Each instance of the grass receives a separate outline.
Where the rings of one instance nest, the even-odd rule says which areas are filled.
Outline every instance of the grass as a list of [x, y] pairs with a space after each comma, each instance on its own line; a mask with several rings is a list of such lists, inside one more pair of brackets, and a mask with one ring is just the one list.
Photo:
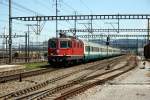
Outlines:
[[35, 62], [31, 63], [27, 63], [22, 65], [26, 67], [26, 70], [36, 69], [39, 68], [43, 68], [47, 65], [49, 64], [46, 62]]

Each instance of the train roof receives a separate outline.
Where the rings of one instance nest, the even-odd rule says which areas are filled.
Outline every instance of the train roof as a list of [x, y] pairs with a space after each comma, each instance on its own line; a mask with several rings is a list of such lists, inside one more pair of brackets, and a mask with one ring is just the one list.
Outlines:
[[105, 46], [97, 43], [90, 42], [83, 40], [83, 43], [88, 46], [88, 45], [97, 46], [95, 47], [103, 46]]
[[58, 39], [63, 40], [71, 40], [71, 38], [51, 38], [48, 40], [54, 40]]
[[56, 40], [54, 39], [65, 40], [71, 40], [82, 41], [81, 39], [74, 38], [66, 37], [62, 37], [60, 38], [51, 38], [48, 40], [54, 40], [52, 39]]
[[[108, 46], [100, 44], [96, 43], [90, 42], [83, 40], [83, 43], [87, 46], [100, 47], [106, 48]], [[114, 48], [109, 46], [109, 49], [121, 50], [118, 48]]]
[[[90, 46], [97, 47], [101, 48], [99, 47], [106, 48], [108, 46], [104, 45], [92, 42], [88, 42], [88, 41], [74, 38], [67, 37], [63, 37], [61, 38], [52, 38], [48, 40], [52, 40], [54, 39], [67, 40], [73, 40], [73, 39], [77, 41], [82, 41], [83, 42], [85, 46]], [[109, 46], [109, 49], [121, 50], [118, 48], [114, 48]]]

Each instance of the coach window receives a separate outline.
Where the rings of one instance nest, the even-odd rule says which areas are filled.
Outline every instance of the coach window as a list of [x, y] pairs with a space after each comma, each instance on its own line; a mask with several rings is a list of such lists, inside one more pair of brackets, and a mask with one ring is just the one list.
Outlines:
[[99, 52], [101, 52], [101, 48], [99, 48]]
[[91, 49], [92, 53], [94, 49], [92, 46]]
[[98, 52], [100, 52], [100, 48], [98, 48]]
[[97, 46], [96, 51], [97, 52], [99, 52], [99, 48]]
[[90, 46], [86, 46], [85, 48], [87, 53], [88, 52], [90, 51]]

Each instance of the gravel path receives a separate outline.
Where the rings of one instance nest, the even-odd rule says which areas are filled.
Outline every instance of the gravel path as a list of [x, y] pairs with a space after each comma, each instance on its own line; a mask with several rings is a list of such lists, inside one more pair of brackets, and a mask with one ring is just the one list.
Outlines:
[[20, 69], [24, 69], [25, 67], [26, 66], [18, 65], [0, 65], [0, 72], [13, 70]]

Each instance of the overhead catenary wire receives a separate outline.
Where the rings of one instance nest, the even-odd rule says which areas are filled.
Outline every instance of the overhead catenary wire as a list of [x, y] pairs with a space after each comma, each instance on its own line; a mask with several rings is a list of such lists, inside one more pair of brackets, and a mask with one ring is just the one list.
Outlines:
[[[21, 13], [28, 12], [29, 14], [29, 11], [28, 11], [24, 9], [18, 8], [20, 7], [12, 6], [13, 9], [17, 11], [17, 13]], [[7, 2], [1, 2], [0, 0], [0, 5], [2, 5], [6, 7], [8, 7], [9, 6]], [[31, 13], [32, 12], [30, 12], [30, 13]]]
[[[68, 8], [69, 8], [69, 9], [68, 11], [68, 9], [67, 10], [65, 9], [60, 8], [62, 9], [60, 10], [63, 10], [67, 12], [69, 12], [67, 11], [71, 12], [69, 10], [70, 10], [73, 10], [73, 12], [77, 12], [77, 10], [64, 1], [63, 0], [61, 1], [64, 6]], [[74, 29], [74, 24], [73, 24], [69, 21], [65, 21], [69, 24], [68, 28], [70, 25], [71, 29], [73, 27]]]
[[92, 15], [92, 10], [87, 6], [83, 0], [80, 0], [81, 4], [83, 4], [90, 12]]
[[[41, 14], [35, 11], [25, 7], [15, 2], [12, 3], [16, 6], [14, 7], [16, 7], [23, 10], [27, 11], [36, 15], [44, 15], [42, 14]], [[44, 21], [41, 28], [40, 27], [40, 32], [41, 32], [46, 22]], [[4, 0], [7, 1], [9, 0]]]
[[74, 11], [78, 11], [77, 10], [73, 8], [73, 7], [66, 3], [67, 2], [62, 1], [63, 4], [69, 8], [70, 8]]
[[[15, 2], [13, 2], [12, 5], [13, 5], [12, 8], [13, 9], [16, 11], [17, 11], [17, 15], [19, 11], [20, 12], [25, 14], [25, 12], [29, 12], [27, 14], [31, 13], [30, 14], [30, 15], [33, 14], [38, 15], [36, 14], [40, 15], [44, 15], [39, 13], [38, 12], [31, 9], [27, 8], [24, 6], [22, 6], [22, 5]], [[8, 4], [8, 0], [2, 0], [5, 2], [1, 2], [0, 0], [0, 5], [2, 5], [6, 7], [10, 6]], [[17, 28], [17, 27], [11, 30], [13, 30], [13, 33], [24, 33], [24, 31], [20, 30], [16, 30]], [[17, 20], [15, 20], [12, 22], [16, 24], [20, 24], [24, 25], [24, 23], [14, 22]], [[45, 24], [45, 22], [41, 25], [42, 27], [40, 29], [41, 32]], [[8, 15], [3, 15], [5, 18], [5, 19], [8, 18]], [[8, 22], [8, 20], [1, 20], [1, 23], [3, 21], [4, 22]], [[43, 9], [45, 7], [43, 4]], [[24, 14], [20, 14], [18, 15], [23, 15]], [[4, 24], [3, 22], [2, 24]], [[16, 26], [15, 24], [14, 26]], [[3, 14], [0, 14], [1, 15]]]
[[[42, 15], [44, 14], [40, 14], [40, 13], [26, 7], [21, 5], [22, 4], [17, 3], [13, 1], [12, 3], [15, 7], [15, 10], [17, 6], [17, 10], [19, 7], [21, 9], [29, 12], [37, 15]], [[8, 3], [8, 0], [6, 0], [4, 1]], [[13, 6], [13, 8], [14, 8], [14, 7]]]
[[53, 11], [50, 6], [46, 4], [49, 4], [49, 1], [46, 3], [45, 4], [46, 0], [45, 1], [41, 0], [33, 0], [33, 2], [35, 2], [40, 6], [43, 8], [45, 8], [45, 11], [46, 9], [49, 13], [52, 12], [54, 13], [54, 9]]

